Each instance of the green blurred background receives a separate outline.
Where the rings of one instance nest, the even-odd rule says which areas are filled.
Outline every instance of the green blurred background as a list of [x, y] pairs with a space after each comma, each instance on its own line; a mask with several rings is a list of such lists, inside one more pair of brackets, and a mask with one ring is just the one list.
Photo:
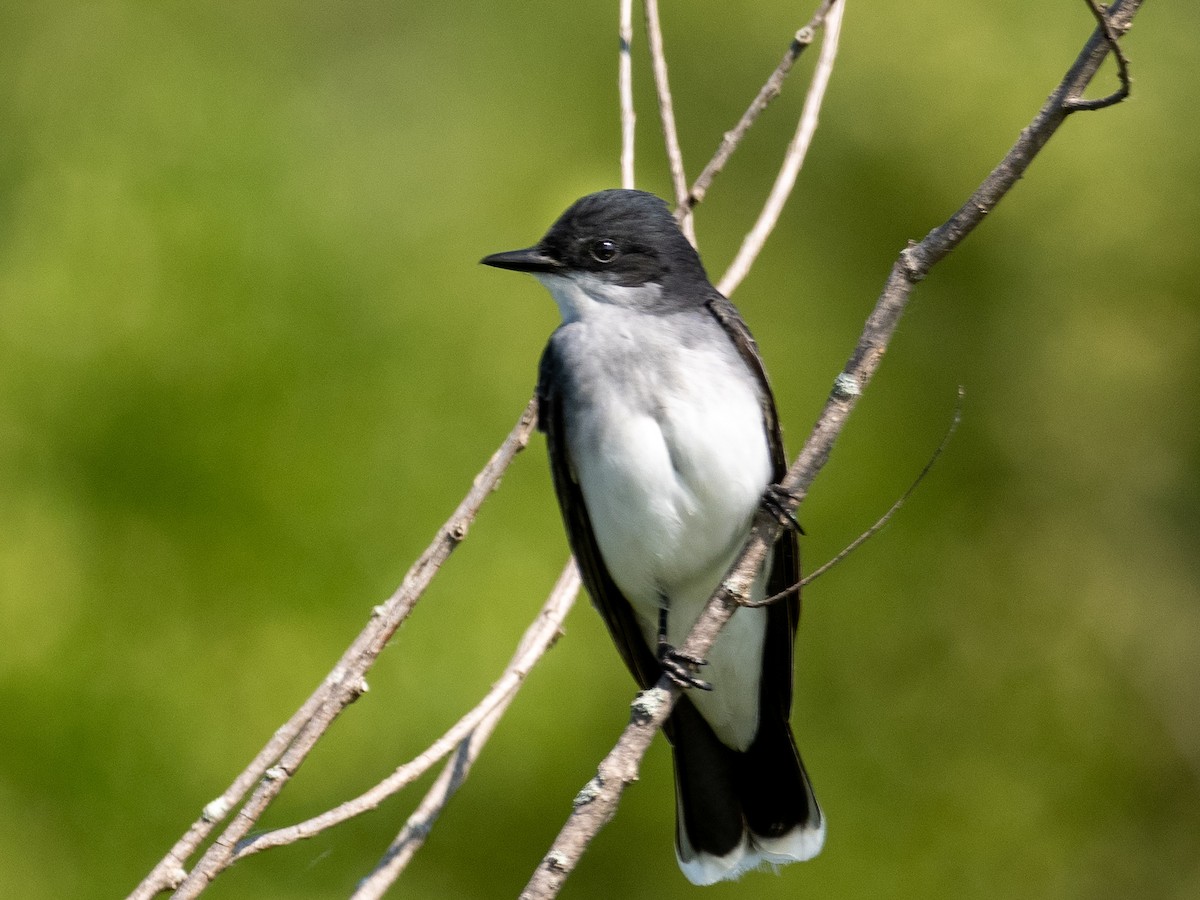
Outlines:
[[[484, 253], [530, 244], [573, 198], [617, 181], [616, 4], [107, 2], [3, 3], [0, 36], [0, 895], [25, 898], [114, 897], [128, 892], [319, 681], [452, 509], [526, 402], [556, 310], [535, 282], [476, 266]], [[922, 489], [883, 534], [807, 592], [794, 721], [831, 826], [819, 860], [705, 890], [704, 897], [1175, 898], [1200, 897], [1200, 314], [1197, 5], [1149, 3], [1128, 38], [1136, 96], [1120, 108], [1073, 117], [995, 214], [918, 289], [888, 356], [802, 511], [808, 564], [824, 561], [884, 511], [923, 465], [948, 423], [959, 383], [968, 391], [961, 431]], [[736, 298], [761, 342], [793, 451], [802, 443], [899, 249], [947, 217], [1001, 156], [1075, 56], [1093, 26], [1078, 0], [851, 2], [821, 130], [778, 233]], [[371, 677], [371, 692], [342, 718], [265, 821], [284, 825], [357, 793], [427, 744], [487, 690], [567, 555], [539, 438], [533, 442]], [[581, 602], [396, 893], [421, 899], [514, 897], [561, 825], [573, 797], [624, 724], [633, 687], [593, 612]], [[685, 158], [694, 176], [816, 3], [710, 1], [666, 4], [663, 13]], [[701, 896], [675, 868], [669, 757], [662, 742], [562, 894], [574, 898]], [[215, 897], [340, 897], [371, 867], [420, 795], [410, 791], [355, 824], [240, 864], [212, 887]], [[714, 274], [732, 258], [792, 132], [814, 55], [806, 58], [699, 212], [700, 245]], [[644, 57], [638, 56], [640, 187], [667, 189]]]

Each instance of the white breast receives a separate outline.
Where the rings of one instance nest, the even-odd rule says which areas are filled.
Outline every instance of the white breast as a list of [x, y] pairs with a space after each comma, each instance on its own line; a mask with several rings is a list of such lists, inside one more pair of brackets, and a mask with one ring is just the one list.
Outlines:
[[687, 593], [697, 579], [706, 583], [739, 547], [771, 471], [759, 404], [749, 385], [722, 372], [723, 361], [693, 352], [680, 352], [674, 363], [694, 377], [664, 393], [658, 408], [646, 409], [613, 391], [613, 398], [593, 410], [594, 415], [577, 417], [578, 429], [569, 437], [575, 467], [601, 549], [618, 585], [632, 601], [657, 607], [659, 593], [673, 599], [682, 590]]
[[[573, 465], [606, 567], [639, 616], [648, 645], [655, 647], [659, 606], [669, 607], [670, 641], [678, 647], [743, 543], [772, 470], [757, 382], [714, 319], [700, 340], [669, 317], [643, 315], [608, 304], [595, 308], [556, 335], [574, 389], [567, 401], [567, 438]], [[703, 676], [715, 685], [712, 693], [693, 692], [693, 700], [722, 737], [736, 746], [748, 746], [757, 727], [757, 702], [765, 612], [741, 609], [711, 654]]]

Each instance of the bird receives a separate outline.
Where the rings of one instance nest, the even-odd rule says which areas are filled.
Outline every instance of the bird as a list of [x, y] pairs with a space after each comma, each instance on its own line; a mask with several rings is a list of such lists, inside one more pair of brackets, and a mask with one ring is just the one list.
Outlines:
[[738, 878], [749, 871], [813, 858], [823, 847], [826, 825], [790, 728], [794, 644], [799, 616], [799, 551], [795, 529], [784, 529], [750, 592], [753, 600], [786, 593], [777, 603], [737, 609], [703, 661], [677, 650], [745, 543], [757, 510], [783, 477], [787, 466], [774, 398], [757, 345], [736, 307], [711, 284], [697, 251], [680, 230], [665, 200], [642, 190], [612, 189], [586, 195], [571, 205], [533, 247], [485, 256], [483, 265], [532, 274], [548, 289], [562, 317], [542, 353], [537, 380], [538, 429], [545, 433], [554, 485], [568, 539], [586, 588], [630, 672], [644, 691], [666, 673], [685, 689], [664, 726], [673, 754], [676, 792], [676, 857], [686, 879], [699, 886]]

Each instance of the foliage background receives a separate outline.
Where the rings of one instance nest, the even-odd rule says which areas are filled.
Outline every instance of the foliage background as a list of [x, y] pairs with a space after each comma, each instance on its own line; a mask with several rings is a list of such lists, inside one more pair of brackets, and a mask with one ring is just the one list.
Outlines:
[[[492, 3], [87, 2], [0, 5], [0, 894], [30, 898], [118, 897], [130, 889], [308, 693], [450, 511], [526, 401], [555, 309], [536, 283], [474, 265], [485, 252], [530, 244], [570, 200], [616, 181], [615, 4]], [[958, 383], [968, 388], [964, 424], [944, 460], [893, 526], [808, 592], [798, 671], [797, 731], [830, 821], [829, 845], [817, 862], [707, 890], [705, 897], [1185, 898], [1200, 895], [1200, 503], [1199, 182], [1195, 5], [1148, 3], [1127, 42], [1137, 83], [1129, 104], [1072, 119], [996, 213], [918, 291], [889, 356], [802, 513], [809, 562], [823, 561], [876, 517], [911, 480], [946, 427]], [[852, 2], [822, 127], [796, 195], [763, 260], [736, 296], [766, 355], [793, 448], [798, 448], [901, 246], [950, 215], [1009, 145], [1076, 54], [1092, 25], [1081, 2]], [[367, 786], [434, 737], [487, 689], [566, 557], [540, 442], [523, 456], [371, 679], [371, 692], [340, 722], [272, 812], [269, 825], [308, 815]], [[564, 639], [534, 674], [470, 780], [403, 881], [406, 897], [513, 897], [625, 720], [632, 686], [587, 604], [577, 606]], [[695, 174], [811, 11], [812, 3], [708, 1], [663, 10], [686, 161]], [[669, 757], [659, 741], [638, 783], [564, 891], [573, 898], [698, 896], [674, 866]], [[217, 881], [212, 897], [344, 897], [402, 823], [416, 794], [310, 843], [253, 859]], [[795, 124], [810, 57], [700, 209], [701, 248], [715, 273], [733, 256]], [[641, 186], [667, 192], [646, 65], [639, 61]]]

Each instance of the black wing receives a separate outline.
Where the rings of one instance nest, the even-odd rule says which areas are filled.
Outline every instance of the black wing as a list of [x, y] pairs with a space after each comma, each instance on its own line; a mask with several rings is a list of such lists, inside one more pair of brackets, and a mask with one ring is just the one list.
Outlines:
[[[768, 607], [768, 621], [762, 680], [764, 708], [778, 705], [786, 721], [790, 713], [793, 675], [793, 646], [800, 615], [800, 555], [796, 532], [787, 528], [775, 545], [771, 572], [766, 591], [768, 596], [791, 590], [787, 598]], [[784, 478], [788, 466], [773, 395], [757, 345], [741, 315], [730, 301], [714, 289], [705, 305], [725, 331], [760, 385], [764, 424], [767, 432], [772, 463], [772, 479], [776, 484]]]
[[[818, 824], [821, 817], [789, 727], [793, 672], [793, 646], [799, 614], [799, 552], [795, 532], [788, 530], [776, 542], [767, 593], [774, 594], [796, 587], [786, 600], [769, 605], [760, 693], [759, 734], [745, 753], [734, 752], [723, 744], [686, 696], [681, 697], [663, 729], [674, 747], [678, 804], [677, 847], [724, 857], [744, 838], [747, 827], [756, 834], [778, 836], [803, 823]], [[546, 435], [553, 478], [569, 541], [585, 585], [626, 664], [643, 690], [659, 679], [662, 670], [644, 638], [632, 608], [611, 577], [601, 557], [580, 488], [572, 472], [566, 440], [561, 389], [564, 377], [552, 338], [541, 358], [538, 387], [539, 427]], [[774, 481], [782, 480], [787, 464], [773, 398], [759, 353], [749, 330], [731, 303], [715, 291], [707, 305], [761, 385], [763, 419], [769, 443]]]
[[538, 406], [538, 428], [546, 434], [548, 452], [554, 484], [571, 549], [576, 559], [583, 582], [595, 606], [601, 615], [623, 659], [642, 689], [652, 687], [660, 677], [661, 669], [656, 657], [647, 645], [632, 607], [614, 582], [602, 559], [579, 485], [572, 470], [566, 440], [561, 388], [562, 374], [552, 339], [541, 357], [537, 390]]

